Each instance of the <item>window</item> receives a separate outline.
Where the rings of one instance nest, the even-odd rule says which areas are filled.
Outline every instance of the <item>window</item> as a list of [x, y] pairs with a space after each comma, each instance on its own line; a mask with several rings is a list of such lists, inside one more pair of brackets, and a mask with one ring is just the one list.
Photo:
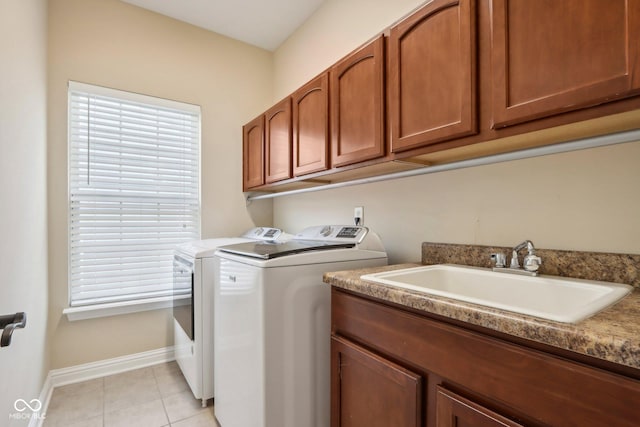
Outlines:
[[200, 238], [200, 203], [199, 190], [200, 108], [196, 106], [74, 82], [69, 82], [69, 256], [70, 306], [83, 306], [172, 296], [172, 266], [173, 250], [176, 244]]

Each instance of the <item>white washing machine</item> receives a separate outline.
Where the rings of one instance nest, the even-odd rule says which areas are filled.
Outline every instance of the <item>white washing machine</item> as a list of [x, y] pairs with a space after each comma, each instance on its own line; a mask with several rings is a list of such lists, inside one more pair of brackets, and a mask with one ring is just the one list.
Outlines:
[[276, 241], [289, 236], [275, 228], [259, 227], [247, 231], [242, 237], [226, 238], [218, 238], [188, 242], [177, 246], [174, 253], [173, 272], [174, 304], [173, 309], [175, 358], [195, 397], [202, 400], [203, 407], [207, 405], [207, 400], [213, 397], [213, 368], [214, 346], [213, 309], [214, 280], [217, 275], [215, 270], [214, 253], [219, 246], [248, 242], [263, 241]]
[[256, 242], [221, 247], [215, 254], [220, 276], [215, 283], [214, 311], [215, 315], [215, 414], [221, 427], [328, 427], [330, 423], [330, 286], [322, 282], [323, 272], [387, 265], [387, 256], [379, 237], [365, 227], [351, 226], [317, 226], [306, 229], [287, 242], [271, 244]]

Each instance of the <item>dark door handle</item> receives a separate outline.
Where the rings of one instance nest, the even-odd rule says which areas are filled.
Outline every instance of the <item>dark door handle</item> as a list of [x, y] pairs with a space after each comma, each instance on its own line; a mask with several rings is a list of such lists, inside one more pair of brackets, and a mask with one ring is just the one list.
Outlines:
[[14, 329], [19, 328], [24, 328], [26, 325], [26, 312], [20, 312], [12, 315], [6, 315], [0, 316], [0, 329], [4, 329], [0, 338], [0, 347], [5, 347], [10, 345], [12, 336]]

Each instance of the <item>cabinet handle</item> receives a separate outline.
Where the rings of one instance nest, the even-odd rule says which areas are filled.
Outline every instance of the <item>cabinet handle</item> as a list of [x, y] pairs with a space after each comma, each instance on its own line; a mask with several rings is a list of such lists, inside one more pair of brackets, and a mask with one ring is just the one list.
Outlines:
[[10, 345], [13, 332], [16, 328], [24, 328], [26, 325], [26, 312], [21, 312], [11, 315], [6, 315], [0, 316], [0, 329], [4, 329], [0, 338], [0, 347], [5, 347]]

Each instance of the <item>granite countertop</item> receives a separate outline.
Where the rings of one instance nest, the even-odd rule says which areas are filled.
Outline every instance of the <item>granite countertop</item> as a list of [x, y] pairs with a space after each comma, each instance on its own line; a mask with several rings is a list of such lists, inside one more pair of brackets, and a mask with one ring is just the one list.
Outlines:
[[636, 287], [631, 293], [618, 302], [595, 315], [575, 324], [560, 323], [447, 298], [427, 295], [418, 292], [361, 280], [361, 275], [390, 270], [420, 266], [420, 264], [401, 264], [389, 266], [356, 270], [326, 273], [323, 278], [325, 282], [335, 287], [355, 292], [367, 296], [472, 324], [511, 335], [634, 368], [640, 370], [640, 288]]

